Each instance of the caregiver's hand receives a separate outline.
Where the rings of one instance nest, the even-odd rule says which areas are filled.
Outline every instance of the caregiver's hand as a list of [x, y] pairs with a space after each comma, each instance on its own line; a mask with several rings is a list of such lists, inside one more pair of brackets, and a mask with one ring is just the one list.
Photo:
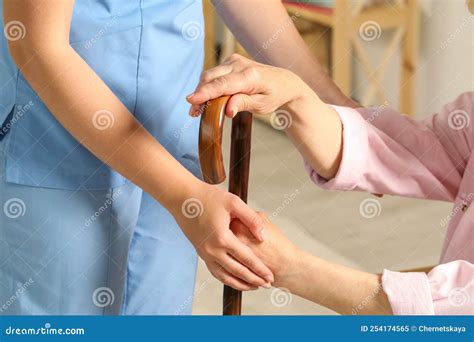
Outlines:
[[268, 114], [292, 101], [296, 100], [306, 94], [314, 93], [297, 75], [287, 70], [258, 63], [237, 54], [233, 54], [223, 64], [203, 72], [200, 83], [193, 94], [186, 98], [192, 104], [190, 115], [196, 116], [200, 114], [200, 108], [207, 101], [225, 95], [231, 95], [226, 108], [226, 116], [233, 117], [240, 111], [250, 111], [256, 114]]
[[194, 197], [185, 199], [171, 211], [186, 235], [195, 247], [199, 255], [205, 262], [210, 272], [220, 281], [236, 289], [245, 291], [255, 289], [261, 286], [269, 288], [274, 279], [272, 271], [259, 259], [251, 249], [240, 241], [229, 228], [231, 221], [236, 218], [243, 222], [241, 229], [246, 232], [255, 239], [262, 241], [262, 235], [263, 222], [257, 213], [251, 209], [239, 198], [214, 186], [203, 183], [200, 188], [194, 193]]

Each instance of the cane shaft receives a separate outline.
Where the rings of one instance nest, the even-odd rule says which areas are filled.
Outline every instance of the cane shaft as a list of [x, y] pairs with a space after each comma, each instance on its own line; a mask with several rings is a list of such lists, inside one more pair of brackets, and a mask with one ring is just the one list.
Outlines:
[[[229, 182], [229, 191], [238, 196], [245, 202], [247, 202], [249, 175], [251, 144], [252, 114], [248, 112], [241, 112], [232, 120], [231, 144]], [[224, 296], [223, 315], [241, 315], [241, 307], [242, 293], [239, 291], [224, 285]]]
[[[226, 176], [222, 153], [222, 139], [226, 106], [229, 96], [225, 96], [220, 98], [209, 101], [204, 107], [204, 111], [201, 118], [199, 134], [199, 151], [201, 171], [206, 182], [212, 184], [220, 184], [225, 180]], [[252, 116], [250, 112], [241, 112], [232, 120], [230, 165], [229, 178], [229, 191], [241, 198], [245, 202], [247, 202], [251, 144], [251, 138]], [[223, 311], [223, 315], [241, 315], [241, 304], [242, 296], [241, 292], [230, 287], [224, 286]]]

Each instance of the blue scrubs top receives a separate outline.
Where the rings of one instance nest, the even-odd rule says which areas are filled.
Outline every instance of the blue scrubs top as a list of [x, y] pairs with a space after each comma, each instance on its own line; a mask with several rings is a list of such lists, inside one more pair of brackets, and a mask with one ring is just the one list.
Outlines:
[[[76, 0], [71, 25], [70, 44], [95, 71], [132, 113], [160, 142], [170, 153], [195, 174], [199, 174], [197, 151], [197, 137], [199, 120], [190, 118], [187, 114], [189, 107], [184, 97], [193, 90], [198, 81], [203, 63], [204, 26], [201, 0]], [[95, 157], [71, 136], [56, 120], [33, 90], [12, 61], [8, 52], [6, 36], [2, 34], [0, 44], [0, 125], [3, 121], [0, 137], [6, 145], [6, 159], [4, 167], [7, 182], [25, 185], [64, 189], [104, 189], [123, 185], [126, 180]]]

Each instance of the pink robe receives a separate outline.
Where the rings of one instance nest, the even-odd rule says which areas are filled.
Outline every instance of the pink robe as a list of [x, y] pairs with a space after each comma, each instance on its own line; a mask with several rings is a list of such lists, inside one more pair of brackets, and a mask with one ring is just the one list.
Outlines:
[[474, 138], [474, 92], [468, 92], [458, 97], [455, 101], [444, 106], [440, 113], [435, 114], [420, 122], [388, 108], [353, 109], [334, 106], [343, 123], [343, 153], [341, 165], [335, 178], [327, 181], [318, 176], [317, 172], [308, 166], [312, 180], [325, 189], [361, 191], [378, 194], [387, 194], [452, 202], [454, 207], [451, 213], [447, 213], [445, 223], [449, 224], [441, 258], [441, 264], [427, 274], [414, 272], [403, 273], [384, 270], [382, 284], [390, 302], [394, 314], [405, 315], [433, 315], [474, 314], [474, 208], [471, 204], [474, 200]]

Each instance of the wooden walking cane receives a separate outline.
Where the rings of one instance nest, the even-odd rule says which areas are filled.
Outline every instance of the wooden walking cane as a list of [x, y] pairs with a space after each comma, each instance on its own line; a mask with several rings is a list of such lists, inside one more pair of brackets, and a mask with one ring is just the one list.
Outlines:
[[[225, 96], [209, 101], [206, 105], [201, 118], [199, 136], [199, 150], [201, 170], [205, 181], [211, 184], [220, 184], [225, 180], [226, 176], [222, 153], [222, 138], [225, 116], [225, 109], [229, 96]], [[247, 202], [251, 142], [252, 116], [250, 112], [240, 112], [232, 119], [231, 144], [231, 149], [229, 170], [229, 191], [238, 196], [245, 202]], [[224, 285], [223, 312], [224, 315], [241, 315], [241, 292], [230, 287]]]

